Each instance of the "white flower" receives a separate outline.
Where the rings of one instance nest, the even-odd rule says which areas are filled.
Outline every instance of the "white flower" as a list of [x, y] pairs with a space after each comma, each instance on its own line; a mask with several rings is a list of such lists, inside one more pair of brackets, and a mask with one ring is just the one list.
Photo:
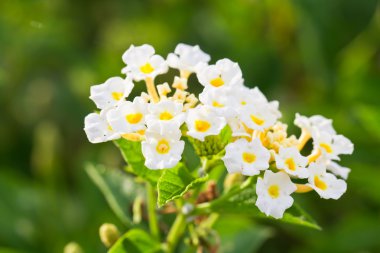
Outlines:
[[104, 109], [109, 108], [114, 106], [118, 103], [124, 100], [124, 98], [128, 97], [130, 93], [134, 86], [134, 85], [131, 81], [127, 79], [123, 79], [120, 77], [110, 77], [105, 83], [97, 85], [91, 86], [90, 90], [91, 96], [90, 94], [90, 99], [94, 101], [96, 105], [99, 109]]
[[300, 115], [301, 114], [296, 113], [296, 117], [294, 121], [294, 124], [313, 136], [318, 133], [321, 132], [326, 132], [332, 135], [337, 133], [336, 132], [332, 125], [332, 120], [324, 117], [320, 115], [315, 115], [308, 118], [308, 117]]
[[250, 137], [252, 136], [248, 133], [247, 132], [243, 124], [238, 117], [227, 118], [227, 122], [230, 127], [232, 132], [232, 136], [235, 137]]
[[277, 110], [278, 105], [277, 101], [269, 103], [265, 103], [253, 105], [249, 105], [245, 107], [240, 110], [240, 116], [243, 123], [249, 128], [255, 130], [262, 131], [274, 125], [278, 119], [282, 114]]
[[159, 124], [173, 124], [178, 128], [181, 126], [185, 119], [185, 114], [182, 112], [183, 108], [183, 104], [173, 101], [168, 100], [164, 100], [154, 104], [149, 104], [148, 109], [149, 113], [146, 117], [146, 121], [148, 126], [158, 123]]
[[199, 95], [199, 99], [203, 104], [208, 106], [214, 110], [218, 115], [223, 116], [227, 118], [231, 118], [232, 117], [236, 114], [234, 108], [234, 101], [230, 96], [232, 89], [231, 89], [223, 87], [218, 89], [205, 88], [201, 94]]
[[286, 173], [282, 172], [273, 173], [272, 171], [266, 170], [263, 178], [259, 177], [257, 181], [256, 188], [257, 198], [256, 205], [260, 211], [264, 213], [268, 216], [271, 216], [277, 219], [282, 218], [285, 210], [292, 206], [294, 201], [290, 194], [294, 192], [298, 188], [291, 181], [289, 177]]
[[260, 140], [257, 138], [250, 142], [245, 139], [239, 139], [236, 141], [227, 145], [225, 149], [226, 153], [222, 159], [229, 173], [239, 173], [250, 176], [257, 175], [261, 172], [259, 171], [269, 168], [270, 153], [262, 144]]
[[234, 87], [231, 91], [230, 96], [233, 97], [235, 102], [238, 106], [242, 106], [242, 107], [250, 105], [263, 104], [268, 103], [268, 101], [264, 94], [256, 87], [251, 89], [245, 86], [237, 86], [239, 87]]
[[352, 154], [353, 150], [353, 145], [351, 141], [342, 135], [332, 135], [327, 132], [318, 132], [313, 136], [314, 144], [315, 149], [319, 149], [321, 151], [324, 158], [336, 160], [340, 160], [339, 155], [344, 154]]
[[338, 176], [339, 176], [345, 180], [347, 180], [349, 174], [351, 170], [349, 168], [340, 166], [340, 165], [335, 162], [331, 161], [328, 161], [327, 166], [327, 170], [331, 171], [334, 174]]
[[108, 123], [105, 116], [106, 112], [105, 110], [104, 110], [99, 113], [101, 114], [95, 113], [91, 113], [85, 117], [85, 125], [84, 129], [86, 133], [88, 140], [92, 143], [99, 143], [108, 141], [120, 138], [120, 135], [114, 131], [110, 125]]
[[180, 43], [176, 47], [174, 53], [170, 53], [167, 58], [168, 65], [173, 68], [190, 72], [196, 72], [197, 66], [201, 63], [208, 63], [210, 60], [210, 56], [201, 50], [198, 45], [192, 46]]
[[347, 188], [347, 185], [345, 181], [341, 179], [337, 179], [333, 174], [326, 172], [326, 166], [321, 163], [311, 163], [308, 168], [309, 172], [309, 180], [308, 178], [309, 183], [308, 185], [314, 189], [322, 198], [327, 199], [339, 199], [345, 192]]
[[132, 133], [141, 130], [145, 130], [145, 116], [147, 113], [147, 104], [145, 100], [140, 97], [136, 97], [133, 101], [134, 102], [126, 101], [120, 104], [117, 108], [110, 110], [107, 114], [107, 119], [112, 128], [117, 132], [121, 134]]
[[128, 65], [121, 71], [134, 80], [138, 81], [150, 78], [154, 79], [157, 75], [165, 73], [169, 70], [166, 61], [160, 55], [155, 55], [155, 51], [153, 47], [149, 45], [145, 44], [141, 46], [136, 46], [131, 45], [129, 49], [122, 55], [123, 61]]
[[207, 106], [202, 105], [198, 105], [197, 107], [189, 109], [188, 112], [186, 122], [188, 129], [187, 134], [192, 137], [197, 139], [203, 141], [206, 136], [219, 134], [221, 130], [225, 127], [226, 121], [224, 117], [219, 116], [212, 110]]
[[275, 156], [277, 168], [283, 170], [290, 175], [297, 176], [295, 177], [302, 178], [307, 178], [309, 175], [308, 171], [306, 168], [307, 162], [308, 164], [308, 159], [300, 154], [300, 153], [296, 147], [287, 147], [289, 148], [280, 147], [278, 155]]
[[146, 131], [146, 140], [142, 142], [142, 152], [145, 158], [145, 166], [152, 170], [161, 169], [172, 168], [181, 160], [181, 156], [184, 149], [184, 141], [180, 140], [181, 134], [180, 130], [173, 125], [161, 125], [157, 124], [149, 127]]
[[199, 81], [203, 86], [208, 87], [216, 88], [224, 86], [234, 87], [236, 86], [240, 86], [243, 84], [242, 73], [240, 68], [238, 64], [228, 59], [224, 59], [217, 61], [215, 65], [206, 66], [201, 69], [197, 72], [197, 76]]

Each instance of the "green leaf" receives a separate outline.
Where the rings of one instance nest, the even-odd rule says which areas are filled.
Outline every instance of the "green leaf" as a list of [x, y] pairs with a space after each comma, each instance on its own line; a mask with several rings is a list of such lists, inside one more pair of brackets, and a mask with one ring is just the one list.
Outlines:
[[[223, 197], [223, 195], [217, 199], [207, 204], [203, 204], [204, 209], [207, 213], [214, 212], [218, 212], [222, 214], [238, 214], [251, 216], [257, 218], [264, 219], [277, 220], [273, 218], [264, 214], [255, 206], [256, 198], [255, 187], [253, 186], [248, 187], [241, 191], [238, 186], [234, 186], [226, 195], [227, 197]], [[278, 220], [282, 222], [303, 226], [319, 230], [321, 229], [317, 223], [303, 210], [299, 206], [295, 204], [292, 208], [288, 209], [284, 214], [283, 218]]]
[[160, 243], [154, 239], [154, 238], [144, 231], [140, 229], [132, 229], [126, 233], [109, 249], [108, 253], [163, 253]]
[[143, 190], [140, 185], [136, 184], [133, 179], [121, 171], [108, 169], [102, 166], [96, 166], [89, 164], [84, 168], [89, 176], [103, 194], [106, 200], [110, 207], [119, 219], [127, 226], [131, 226], [131, 217], [132, 215], [129, 210], [129, 206], [132, 205], [133, 201], [137, 195], [143, 195]]
[[145, 163], [145, 159], [142, 153], [141, 148], [141, 142], [136, 142], [130, 141], [123, 138], [115, 141], [116, 146], [120, 149], [123, 156], [128, 165], [128, 171], [148, 181], [153, 185], [156, 184], [161, 174], [161, 170], [151, 170], [147, 168], [144, 164]]
[[171, 169], [166, 169], [161, 176], [159, 180], [157, 185], [158, 195], [158, 205], [161, 206], [167, 203], [172, 200], [176, 199], [184, 195], [188, 191], [193, 188], [207, 181], [208, 177], [207, 175], [203, 177], [199, 178], [194, 178], [190, 173], [186, 167], [180, 162], [177, 166]]

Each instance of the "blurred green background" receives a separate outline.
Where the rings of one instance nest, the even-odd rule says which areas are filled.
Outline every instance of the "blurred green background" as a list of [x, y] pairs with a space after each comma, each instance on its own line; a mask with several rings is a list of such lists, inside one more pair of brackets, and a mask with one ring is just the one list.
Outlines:
[[[104, 222], [118, 222], [99, 191], [83, 170], [86, 160], [104, 164], [111, 168], [119, 167], [123, 162], [118, 150], [110, 143], [90, 145], [82, 129], [84, 116], [96, 108], [88, 98], [90, 85], [101, 83], [111, 76], [119, 75], [122, 67], [121, 54], [132, 44], [152, 43], [158, 53], [165, 56], [180, 42], [199, 45], [212, 56], [213, 61], [226, 57], [239, 62], [248, 85], [257, 86], [271, 99], [279, 100], [285, 122], [291, 123], [296, 112], [307, 115], [321, 114], [334, 119], [335, 128], [354, 142], [355, 151], [353, 156], [343, 158], [341, 164], [353, 168], [348, 183], [348, 191], [339, 201], [323, 200], [313, 193], [297, 197], [302, 206], [311, 213], [323, 228], [322, 232], [278, 223], [258, 223], [266, 228], [265, 240], [260, 240], [249, 251], [269, 252], [380, 252], [380, 8], [377, 0], [294, 0], [290, 1], [272, 0], [205, 1], [145, 0], [111, 1], [92, 0], [0, 0], [0, 11], [0, 252], [59, 253], [69, 241], [77, 241], [87, 253], [106, 252], [98, 237], [98, 227]], [[223, 241], [238, 241], [242, 238], [225, 226], [240, 225], [246, 229], [256, 226], [255, 221], [237, 222], [220, 226]]]

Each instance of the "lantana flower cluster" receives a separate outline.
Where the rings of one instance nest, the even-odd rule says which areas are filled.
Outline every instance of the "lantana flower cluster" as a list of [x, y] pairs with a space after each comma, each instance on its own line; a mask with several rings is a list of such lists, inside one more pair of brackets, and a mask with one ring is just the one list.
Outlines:
[[[353, 144], [345, 137], [336, 133], [331, 120], [319, 115], [308, 117], [296, 114], [294, 124], [301, 129], [301, 134], [298, 138], [287, 133], [287, 125], [280, 121], [281, 114], [278, 101], [269, 101], [257, 87], [249, 88], [245, 86], [241, 70], [238, 64], [228, 59], [221, 59], [209, 65], [210, 57], [197, 46], [178, 44], [174, 51], [165, 58], [156, 54], [153, 47], [147, 44], [140, 46], [132, 46], [121, 56], [126, 65], [121, 71], [127, 77], [111, 77], [102, 84], [92, 86], [90, 98], [100, 111], [88, 115], [85, 119], [85, 131], [90, 142], [97, 143], [123, 138], [133, 141], [141, 141], [142, 153], [145, 158], [145, 166], [152, 170], [173, 168], [182, 158], [185, 144], [182, 137], [189, 137], [201, 142], [207, 137], [217, 135], [227, 126], [232, 130], [232, 137], [223, 153], [222, 159], [229, 173], [239, 173], [246, 176], [257, 176], [256, 188], [257, 198], [256, 205], [260, 211], [275, 218], [281, 218], [285, 210], [292, 206], [293, 202], [292, 194], [296, 192], [307, 192], [313, 190], [324, 199], [339, 199], [347, 188], [346, 181], [350, 170], [339, 165], [340, 155], [353, 153]], [[188, 79], [191, 74], [195, 74], [200, 84], [204, 87], [198, 97], [188, 91]], [[155, 78], [168, 72], [169, 68], [177, 69], [179, 74], [168, 82], [156, 85]], [[138, 96], [131, 98], [131, 91], [139, 81], [144, 81], [147, 89]], [[313, 147], [311, 154], [305, 155], [304, 147], [311, 139]]]

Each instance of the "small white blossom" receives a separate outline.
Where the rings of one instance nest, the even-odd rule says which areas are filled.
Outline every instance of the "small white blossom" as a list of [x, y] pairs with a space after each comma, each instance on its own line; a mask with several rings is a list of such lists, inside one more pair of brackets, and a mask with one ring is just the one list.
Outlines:
[[250, 142], [245, 139], [239, 139], [236, 141], [227, 145], [225, 149], [226, 149], [226, 154], [222, 159], [229, 173], [240, 173], [248, 176], [259, 175], [260, 171], [269, 168], [270, 153], [262, 144], [260, 140], [257, 138]]
[[131, 45], [129, 49], [122, 55], [123, 61], [128, 65], [121, 71], [134, 80], [138, 81], [150, 78], [154, 79], [157, 75], [165, 73], [169, 70], [166, 61], [160, 55], [156, 55], [153, 47], [149, 45], [145, 44], [141, 46], [136, 46]]
[[145, 100], [140, 97], [136, 97], [133, 101], [134, 102], [126, 101], [120, 104], [117, 108], [110, 110], [107, 114], [107, 119], [111, 127], [117, 132], [121, 134], [132, 133], [140, 130], [144, 130], [146, 128], [145, 123], [145, 117], [147, 113], [147, 107], [148, 105]]
[[294, 201], [290, 194], [294, 192], [298, 188], [291, 181], [289, 177], [286, 173], [282, 172], [273, 173], [272, 171], [266, 170], [263, 178], [259, 177], [257, 181], [256, 188], [257, 198], [256, 205], [260, 211], [264, 213], [268, 216], [271, 216], [277, 219], [282, 218], [285, 210], [292, 206]]
[[148, 109], [149, 113], [146, 117], [146, 121], [149, 128], [150, 125], [159, 124], [161, 125], [166, 124], [174, 124], [178, 128], [181, 126], [185, 119], [185, 114], [182, 112], [183, 108], [183, 104], [173, 101], [168, 100], [164, 100], [154, 104], [149, 104]]
[[242, 73], [240, 68], [238, 64], [228, 59], [223, 59], [218, 61], [217, 61], [215, 65], [211, 65], [203, 67], [202, 69], [197, 72], [197, 76], [199, 81], [202, 85], [206, 87], [217, 88], [225, 86], [234, 87], [243, 85]]
[[309, 133], [309, 135], [313, 136], [318, 133], [322, 132], [326, 132], [332, 135], [336, 134], [336, 132], [332, 125], [332, 120], [324, 117], [320, 115], [315, 115], [308, 118], [308, 117], [300, 115], [301, 114], [296, 113], [296, 117], [294, 121], [294, 124], [302, 129], [308, 133]]
[[198, 65], [204, 63], [208, 63], [210, 60], [210, 56], [201, 50], [198, 45], [192, 46], [185, 44], [181, 43], [176, 46], [174, 53], [170, 53], [167, 58], [168, 65], [172, 68], [174, 68], [185, 71], [192, 72], [196, 72]]
[[219, 116], [212, 110], [207, 106], [199, 105], [196, 107], [188, 110], [186, 122], [188, 129], [187, 134], [192, 137], [197, 139], [203, 141], [206, 136], [219, 134], [221, 130], [225, 127], [226, 121], [224, 117]]
[[114, 131], [110, 125], [108, 123], [105, 116], [106, 112], [105, 110], [100, 112], [100, 114], [96, 113], [91, 113], [85, 117], [85, 125], [84, 129], [86, 133], [88, 140], [92, 143], [99, 143], [108, 141], [120, 138], [120, 135]]
[[91, 94], [89, 99], [93, 100], [96, 105], [99, 109], [104, 109], [112, 107], [124, 100], [130, 93], [134, 86], [134, 85], [131, 81], [127, 79], [123, 79], [120, 77], [110, 77], [105, 83], [97, 85], [91, 86], [90, 91]]
[[327, 132], [318, 132], [313, 136], [314, 144], [315, 149], [319, 149], [321, 151], [324, 158], [335, 160], [340, 160], [339, 155], [344, 154], [352, 154], [353, 150], [353, 145], [351, 141], [342, 135], [332, 135]]
[[147, 129], [145, 134], [146, 140], [142, 142], [142, 152], [145, 158], [145, 166], [153, 170], [171, 168], [175, 166], [181, 159], [182, 154], [184, 149], [184, 141], [180, 140], [181, 134], [180, 130], [176, 126], [172, 125], [161, 125], [157, 124], [151, 126]]
[[214, 110], [218, 115], [223, 116], [228, 119], [236, 115], [234, 108], [234, 101], [230, 97], [232, 90], [228, 88], [222, 87], [223, 88], [215, 89], [205, 88], [201, 94], [199, 94], [199, 99], [203, 104], [208, 106]]
[[255, 130], [262, 131], [274, 125], [278, 119], [281, 115], [277, 108], [278, 104], [274, 102], [270, 103], [266, 103], [253, 105], [249, 105], [241, 109], [239, 114], [243, 123], [249, 128]]
[[307, 162], [308, 164], [308, 159], [300, 154], [299, 150], [295, 147], [280, 147], [278, 155], [274, 156], [276, 157], [276, 162], [277, 168], [283, 170], [290, 175], [295, 176], [299, 178], [308, 178], [309, 174], [307, 169], [306, 168]]
[[327, 199], [339, 199], [345, 192], [347, 188], [347, 185], [345, 181], [341, 179], [337, 179], [333, 174], [326, 172], [326, 166], [321, 163], [313, 163], [309, 165], [309, 180], [308, 178], [309, 183], [308, 185], [314, 189], [322, 198]]
[[232, 117], [227, 120], [227, 122], [230, 127], [232, 132], [232, 136], [235, 137], [250, 137], [252, 136], [248, 133], [247, 132], [243, 124], [238, 117]]
[[327, 166], [327, 170], [333, 173], [333, 174], [342, 178], [346, 181], [351, 170], [349, 168], [345, 167], [344, 167], [333, 161], [328, 161]]
[[256, 87], [251, 89], [245, 86], [237, 86], [239, 87], [234, 87], [231, 91], [230, 96], [235, 98], [233, 99], [235, 102], [239, 107], [242, 107], [250, 105], [263, 104], [268, 103], [268, 101], [264, 94]]

